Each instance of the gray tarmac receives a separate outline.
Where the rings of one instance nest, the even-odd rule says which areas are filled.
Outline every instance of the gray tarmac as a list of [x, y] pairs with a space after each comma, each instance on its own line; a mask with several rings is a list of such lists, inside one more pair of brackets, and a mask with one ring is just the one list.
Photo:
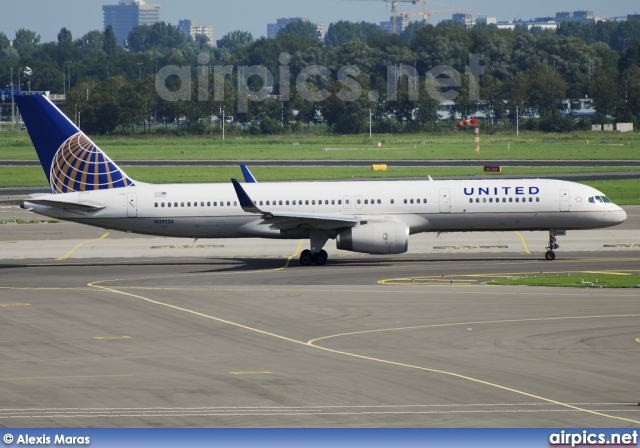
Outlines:
[[598, 272], [628, 273], [640, 271], [640, 207], [625, 207], [630, 219], [619, 227], [570, 233], [558, 239], [561, 247], [554, 262], [544, 261], [545, 232], [473, 233], [411, 236], [409, 253], [390, 257], [345, 253], [328, 246], [329, 264], [321, 267], [300, 267], [297, 261], [301, 241], [237, 240], [183, 240], [130, 235], [67, 223], [17, 224], [38, 217], [13, 206], [0, 206], [0, 220], [17, 222], [0, 225], [0, 426], [19, 427], [640, 427], [640, 294], [638, 289], [497, 287], [484, 284], [488, 279], [519, 274]]

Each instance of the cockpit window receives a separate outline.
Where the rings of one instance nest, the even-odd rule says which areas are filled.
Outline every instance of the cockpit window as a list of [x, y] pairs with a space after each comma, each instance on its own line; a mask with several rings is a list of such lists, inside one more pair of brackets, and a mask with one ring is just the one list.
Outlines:
[[588, 200], [589, 203], [611, 203], [611, 200], [605, 196], [593, 196], [595, 197], [590, 197]]

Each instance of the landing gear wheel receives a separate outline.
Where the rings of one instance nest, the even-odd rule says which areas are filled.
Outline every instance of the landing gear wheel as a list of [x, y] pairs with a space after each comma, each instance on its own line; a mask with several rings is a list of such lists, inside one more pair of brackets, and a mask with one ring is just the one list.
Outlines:
[[313, 254], [313, 259], [316, 265], [320, 266], [326, 264], [328, 257], [328, 255], [326, 251], [323, 250], [315, 254]]
[[300, 256], [300, 264], [303, 266], [308, 266], [312, 264], [314, 260], [314, 258], [310, 250], [303, 250]]
[[[559, 231], [555, 230], [549, 230], [549, 242], [547, 248], [546, 246], [547, 251], [545, 255], [546, 260], [555, 260], [556, 256], [554, 250], [561, 248], [557, 242], [557, 235]], [[562, 231], [562, 234], [565, 234], [567, 232]]]

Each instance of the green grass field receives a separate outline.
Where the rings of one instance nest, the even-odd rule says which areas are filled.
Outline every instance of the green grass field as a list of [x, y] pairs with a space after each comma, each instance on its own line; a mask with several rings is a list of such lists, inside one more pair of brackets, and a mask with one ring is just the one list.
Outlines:
[[[601, 133], [561, 134], [524, 133], [518, 138], [512, 135], [481, 135], [481, 150], [479, 155], [475, 155], [472, 129], [443, 134], [385, 135], [374, 135], [371, 140], [366, 136], [329, 136], [293, 135], [269, 137], [263, 136], [230, 136], [224, 142], [219, 135], [198, 137], [154, 136], [107, 137], [95, 136], [94, 141], [114, 160], [318, 160], [477, 160], [481, 161], [506, 159], [521, 160], [541, 159], [548, 160], [640, 160], [640, 134], [605, 134]], [[3, 131], [0, 135], [0, 160], [35, 160], [36, 156], [27, 133]]]
[[[540, 168], [506, 167], [501, 174], [484, 173], [481, 166], [486, 161], [503, 159], [572, 160], [640, 160], [640, 134], [559, 134], [523, 133], [517, 140], [513, 135], [482, 136], [481, 155], [475, 156], [472, 131], [465, 131], [431, 135], [376, 135], [371, 140], [366, 136], [324, 136], [312, 135], [267, 137], [261, 136], [232, 136], [223, 142], [219, 136], [197, 137], [155, 136], [97, 137], [96, 142], [115, 161], [138, 160], [237, 160], [251, 165], [251, 161], [271, 160], [374, 160], [390, 164], [389, 170], [373, 172], [370, 168], [271, 167], [253, 167], [252, 171], [260, 181], [409, 178], [447, 178], [469, 176], [482, 178], [498, 176], [617, 172], [637, 172], [639, 168]], [[130, 176], [140, 181], [152, 183], [227, 182], [233, 177], [242, 177], [239, 168], [232, 167], [127, 167], [125, 163], [120, 163]], [[0, 135], [0, 160], [38, 160], [27, 132], [2, 131]], [[38, 167], [9, 167], [0, 167], [0, 188], [47, 187], [43, 171]], [[640, 204], [640, 183], [636, 180], [585, 182], [603, 192], [620, 205]], [[393, 167], [393, 160], [466, 160], [479, 160], [479, 166], [466, 168], [413, 168]]]
[[587, 273], [567, 274], [545, 275], [533, 277], [516, 277], [508, 279], [497, 279], [487, 283], [491, 285], [509, 285], [511, 286], [518, 285], [558, 287], [577, 287], [581, 288], [592, 287], [619, 288], [633, 288], [640, 287], [640, 274], [637, 272], [628, 272], [611, 274], [607, 273], [597, 273], [599, 274]]
[[[423, 179], [430, 175], [435, 179], [468, 176], [479, 178], [496, 177], [507, 175], [576, 172], [576, 169], [548, 168], [510, 168], [501, 174], [484, 173], [481, 168], [418, 168], [392, 167], [385, 171], [373, 171], [369, 168], [339, 167], [334, 168], [314, 167], [252, 167], [252, 172], [259, 181], [316, 180], [409, 178]], [[143, 167], [123, 166], [128, 175], [136, 180], [149, 183], [193, 183], [228, 182], [232, 178], [242, 178], [239, 167]], [[635, 179], [582, 182], [601, 191], [618, 205], [640, 205], [640, 182]], [[24, 167], [2, 166], [0, 170], [0, 188], [48, 187], [44, 173], [40, 167]], [[620, 169], [606, 169], [595, 168], [591, 169], [582, 169], [581, 172], [603, 172]]]

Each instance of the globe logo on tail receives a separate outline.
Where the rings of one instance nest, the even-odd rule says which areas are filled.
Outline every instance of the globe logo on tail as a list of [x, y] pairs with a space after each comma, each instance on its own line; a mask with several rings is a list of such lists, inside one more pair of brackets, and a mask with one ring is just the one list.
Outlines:
[[66, 140], [60, 147], [53, 158], [50, 173], [50, 184], [54, 193], [61, 193], [99, 190], [134, 186], [134, 182], [105, 154], [86, 136], [81, 131]]

